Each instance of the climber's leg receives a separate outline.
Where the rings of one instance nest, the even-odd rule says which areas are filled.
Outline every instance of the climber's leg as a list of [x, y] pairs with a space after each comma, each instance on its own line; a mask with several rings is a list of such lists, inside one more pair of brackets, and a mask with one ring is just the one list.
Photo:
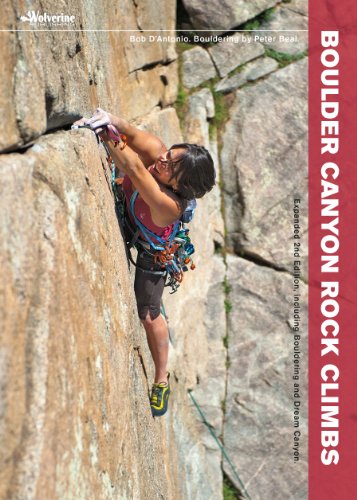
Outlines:
[[164, 288], [164, 276], [146, 272], [142, 270], [160, 271], [161, 267], [153, 262], [153, 257], [144, 252], [138, 256], [134, 288], [137, 301], [138, 313], [146, 332], [149, 347], [151, 352], [155, 367], [155, 383], [167, 381], [167, 366], [169, 342], [168, 328], [165, 320], [160, 313], [160, 303]]
[[151, 319], [149, 311], [145, 319], [141, 320], [146, 332], [148, 343], [155, 366], [155, 383], [167, 382], [167, 367], [169, 344], [169, 336], [166, 322], [162, 316], [160, 315], [154, 319]]

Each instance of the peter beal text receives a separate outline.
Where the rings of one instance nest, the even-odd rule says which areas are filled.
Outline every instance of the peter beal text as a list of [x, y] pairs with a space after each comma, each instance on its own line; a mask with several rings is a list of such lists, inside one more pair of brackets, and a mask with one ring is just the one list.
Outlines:
[[256, 43], [271, 43], [275, 42], [286, 43], [298, 43], [299, 39], [298, 35], [285, 34], [281, 35], [263, 35], [259, 34], [251, 35], [241, 33], [241, 34], [220, 36], [216, 35], [202, 36], [204, 35], [194, 35], [192, 41], [188, 36], [180, 35], [176, 36], [172, 35], [130, 35], [128, 40], [132, 43], [166, 43], [164, 42], [173, 43], [181, 42], [188, 43], [220, 43], [243, 44], [255, 42]]

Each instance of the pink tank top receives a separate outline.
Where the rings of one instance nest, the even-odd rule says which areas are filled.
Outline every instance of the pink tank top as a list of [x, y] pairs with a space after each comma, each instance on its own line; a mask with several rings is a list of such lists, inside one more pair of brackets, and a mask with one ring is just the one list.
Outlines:
[[[150, 209], [149, 207], [141, 197], [139, 194], [136, 200], [134, 209], [136, 217], [141, 221], [144, 226], [157, 235], [164, 239], [168, 238], [173, 230], [174, 224], [171, 224], [165, 227], [160, 227], [155, 224], [152, 219]], [[135, 226], [135, 223], [131, 214], [130, 207], [130, 201], [134, 191], [132, 183], [128, 175], [125, 175], [124, 180], [122, 184], [126, 200], [127, 207], [130, 219]], [[145, 237], [140, 233], [140, 237], [145, 240]]]

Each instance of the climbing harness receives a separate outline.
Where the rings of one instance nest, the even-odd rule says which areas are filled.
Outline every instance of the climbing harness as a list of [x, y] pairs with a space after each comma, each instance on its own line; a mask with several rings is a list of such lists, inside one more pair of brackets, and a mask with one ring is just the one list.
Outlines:
[[176, 292], [180, 285], [183, 279], [183, 273], [189, 269], [194, 270], [195, 266], [191, 257], [195, 250], [193, 245], [189, 236], [189, 229], [185, 227], [185, 222], [192, 220], [193, 215], [196, 205], [196, 201], [192, 199], [182, 216], [173, 226], [170, 235], [165, 239], [152, 232], [139, 220], [135, 213], [135, 203], [139, 193], [135, 190], [130, 200], [130, 212], [135, 224], [140, 231], [140, 233], [145, 239], [144, 243], [139, 237], [135, 242], [145, 248], [148, 253], [153, 256], [154, 262], [160, 265], [169, 280], [165, 285], [171, 287], [171, 294]]
[[[121, 185], [124, 179], [117, 175], [117, 169], [105, 142], [96, 135], [98, 141], [105, 149], [107, 162], [111, 172], [111, 182], [117, 216], [122, 221], [124, 233], [130, 232], [131, 236], [127, 242], [129, 260], [137, 267], [144, 272], [165, 277], [165, 286], [171, 287], [170, 294], [175, 293], [183, 280], [183, 275], [189, 268], [194, 271], [195, 265], [191, 257], [195, 250], [189, 235], [189, 229], [184, 226], [192, 220], [196, 206], [196, 199], [190, 200], [180, 219], [175, 222], [168, 238], [162, 238], [148, 229], [137, 217], [135, 213], [135, 203], [139, 194], [138, 191], [134, 191], [129, 204], [129, 211], [137, 228], [133, 228], [128, 213], [124, 194]], [[161, 270], [147, 270], [140, 267], [133, 259], [130, 251], [132, 247], [153, 257], [154, 263], [159, 265]], [[127, 139], [125, 135], [119, 133], [112, 124], [105, 126], [107, 135], [114, 143], [114, 147], [118, 147], [122, 150], [127, 146]], [[87, 128], [92, 129], [89, 125], [75, 125], [71, 128]]]
[[192, 394], [192, 390], [188, 390], [189, 395], [200, 415], [204, 424], [206, 425], [210, 432], [212, 436], [216, 442], [224, 457], [227, 461], [231, 468], [235, 477], [242, 489], [242, 492], [247, 499], [252, 500], [251, 499], [244, 484], [240, 478], [236, 469], [226, 451], [221, 441], [217, 436], [213, 430], [213, 426], [208, 422], [202, 410], [196, 400]]

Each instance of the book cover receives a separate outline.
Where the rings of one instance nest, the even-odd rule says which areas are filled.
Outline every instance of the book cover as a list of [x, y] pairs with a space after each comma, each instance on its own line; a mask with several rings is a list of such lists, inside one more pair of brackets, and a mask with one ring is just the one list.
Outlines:
[[[0, 365], [0, 498], [116, 498], [313, 500], [346, 499], [355, 497], [356, 431], [356, 368], [354, 238], [355, 151], [357, 10], [353, 1], [304, 0], [150, 1], [97, 2], [5, 1], [2, 6], [1, 24], [0, 135], [1, 208]], [[216, 167], [216, 186], [199, 201], [189, 228], [194, 247], [194, 270], [188, 270], [176, 294], [165, 291], [161, 311], [168, 325], [172, 392], [168, 414], [158, 419], [151, 416], [148, 394], [153, 378], [153, 364], [144, 331], [137, 316], [133, 284], [134, 269], [128, 263], [113, 196], [111, 170], [92, 130], [71, 130], [71, 124], [83, 116], [90, 117], [97, 107], [129, 120], [134, 126], [157, 135], [168, 148], [176, 143], [198, 143], [209, 150]]]

